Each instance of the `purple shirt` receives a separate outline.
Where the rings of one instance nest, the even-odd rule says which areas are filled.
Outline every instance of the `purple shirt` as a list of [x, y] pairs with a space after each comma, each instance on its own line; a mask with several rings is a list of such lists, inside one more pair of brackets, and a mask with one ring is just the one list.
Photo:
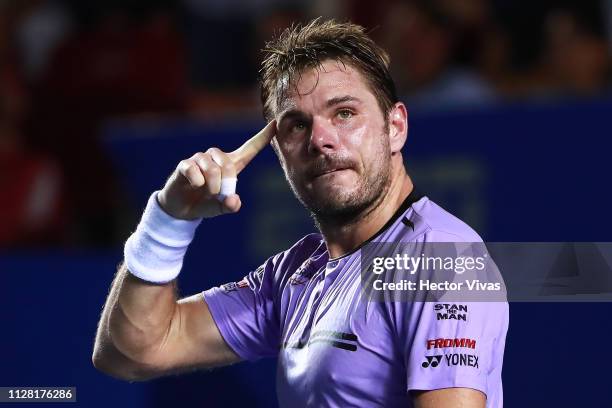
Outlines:
[[[501, 375], [505, 341], [508, 325], [508, 302], [375, 302], [363, 298], [361, 287], [359, 249], [335, 260], [330, 260], [325, 243], [318, 233], [304, 237], [289, 249], [272, 257], [242, 280], [202, 292], [214, 319], [226, 343], [243, 359], [252, 361], [264, 357], [278, 357], [277, 388], [280, 407], [412, 407], [409, 390], [429, 390], [453, 387], [467, 387], [482, 391], [487, 397], [487, 407], [502, 407], [502, 386]], [[412, 193], [389, 222], [369, 241], [382, 242], [482, 242], [481, 238], [467, 225], [428, 199]]]

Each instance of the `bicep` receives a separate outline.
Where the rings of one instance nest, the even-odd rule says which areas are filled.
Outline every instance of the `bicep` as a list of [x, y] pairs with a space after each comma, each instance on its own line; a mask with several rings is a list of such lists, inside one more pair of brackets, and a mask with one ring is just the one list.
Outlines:
[[205, 368], [210, 368], [227, 365], [238, 362], [241, 360], [231, 349], [227, 344], [220, 333], [214, 321], [207, 305], [201, 294], [197, 294], [178, 301], [167, 333], [157, 352], [153, 357], [155, 365], [165, 372], [174, 372], [192, 369]]
[[443, 389], [422, 391], [414, 391], [410, 393], [415, 408], [484, 408], [486, 405], [486, 398], [485, 394], [477, 390], [469, 388], [447, 388]]

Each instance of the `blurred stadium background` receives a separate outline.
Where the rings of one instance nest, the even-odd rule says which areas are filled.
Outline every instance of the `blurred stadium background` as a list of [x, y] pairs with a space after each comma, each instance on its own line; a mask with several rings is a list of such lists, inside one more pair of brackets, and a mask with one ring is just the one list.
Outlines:
[[[421, 191], [472, 225], [487, 241], [611, 241], [610, 142], [612, 135], [612, 0], [587, 1], [533, 0], [527, 3], [508, 0], [313, 0], [114, 0], [104, 1], [0, 0], [0, 386], [76, 386], [79, 403], [83, 407], [275, 406], [275, 361], [265, 361], [130, 385], [96, 372], [90, 360], [96, 324], [126, 238], [136, 225], [149, 193], [161, 187], [179, 160], [213, 145], [230, 150], [262, 126], [257, 83], [259, 52], [267, 39], [291, 23], [321, 15], [360, 22], [391, 53], [393, 74], [410, 116], [410, 135], [405, 149], [407, 166]], [[612, 407], [607, 368], [611, 359], [590, 340], [612, 335], [609, 303], [512, 304], [504, 370], [505, 406]], [[241, 176], [238, 189], [245, 205], [239, 215], [204, 221], [189, 253], [180, 282], [184, 296], [238, 278], [315, 227], [291, 195], [272, 152], [267, 149]]]

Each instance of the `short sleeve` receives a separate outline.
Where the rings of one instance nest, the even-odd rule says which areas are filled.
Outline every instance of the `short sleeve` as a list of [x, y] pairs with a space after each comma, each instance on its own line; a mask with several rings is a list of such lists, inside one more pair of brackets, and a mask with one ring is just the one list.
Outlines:
[[480, 390], [490, 398], [492, 393], [497, 394], [501, 386], [501, 373], [506, 335], [508, 326], [508, 304], [504, 302], [464, 302], [450, 303], [421, 302], [413, 304], [410, 315], [412, 338], [403, 344], [405, 363], [407, 371], [407, 390], [429, 390], [456, 387], [465, 387]]
[[275, 309], [274, 295], [275, 291], [274, 270], [274, 259], [272, 258], [254, 271], [250, 272], [245, 278], [238, 282], [232, 282], [204, 291], [203, 296], [208, 306], [212, 316], [223, 338], [233, 351], [243, 359], [253, 361], [263, 357], [277, 356], [279, 348], [279, 319]]
[[[502, 391], [502, 380], [501, 376], [505, 343], [509, 320], [509, 308], [504, 289], [503, 294], [494, 296], [485, 300], [476, 300], [473, 296], [468, 299], [466, 291], [456, 295], [439, 297], [434, 300], [409, 302], [402, 304], [395, 304], [395, 320], [399, 331], [400, 347], [406, 370], [406, 390], [431, 390], [456, 387], [472, 388], [483, 392], [487, 397], [487, 407], [500, 406]], [[426, 238], [434, 254], [443, 247], [440, 243], [449, 242], [475, 241], [481, 237], [464, 237], [433, 231]], [[482, 273], [495, 281], [502, 281], [497, 268], [492, 260]], [[485, 246], [477, 246], [479, 251]]]

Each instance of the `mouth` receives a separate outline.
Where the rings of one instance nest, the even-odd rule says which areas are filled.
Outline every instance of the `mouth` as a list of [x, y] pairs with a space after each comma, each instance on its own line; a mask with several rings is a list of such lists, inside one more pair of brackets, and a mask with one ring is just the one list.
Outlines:
[[348, 170], [348, 168], [343, 167], [341, 168], [334, 168], [325, 170], [314, 175], [312, 178], [314, 180], [327, 176], [328, 176], [344, 171]]

